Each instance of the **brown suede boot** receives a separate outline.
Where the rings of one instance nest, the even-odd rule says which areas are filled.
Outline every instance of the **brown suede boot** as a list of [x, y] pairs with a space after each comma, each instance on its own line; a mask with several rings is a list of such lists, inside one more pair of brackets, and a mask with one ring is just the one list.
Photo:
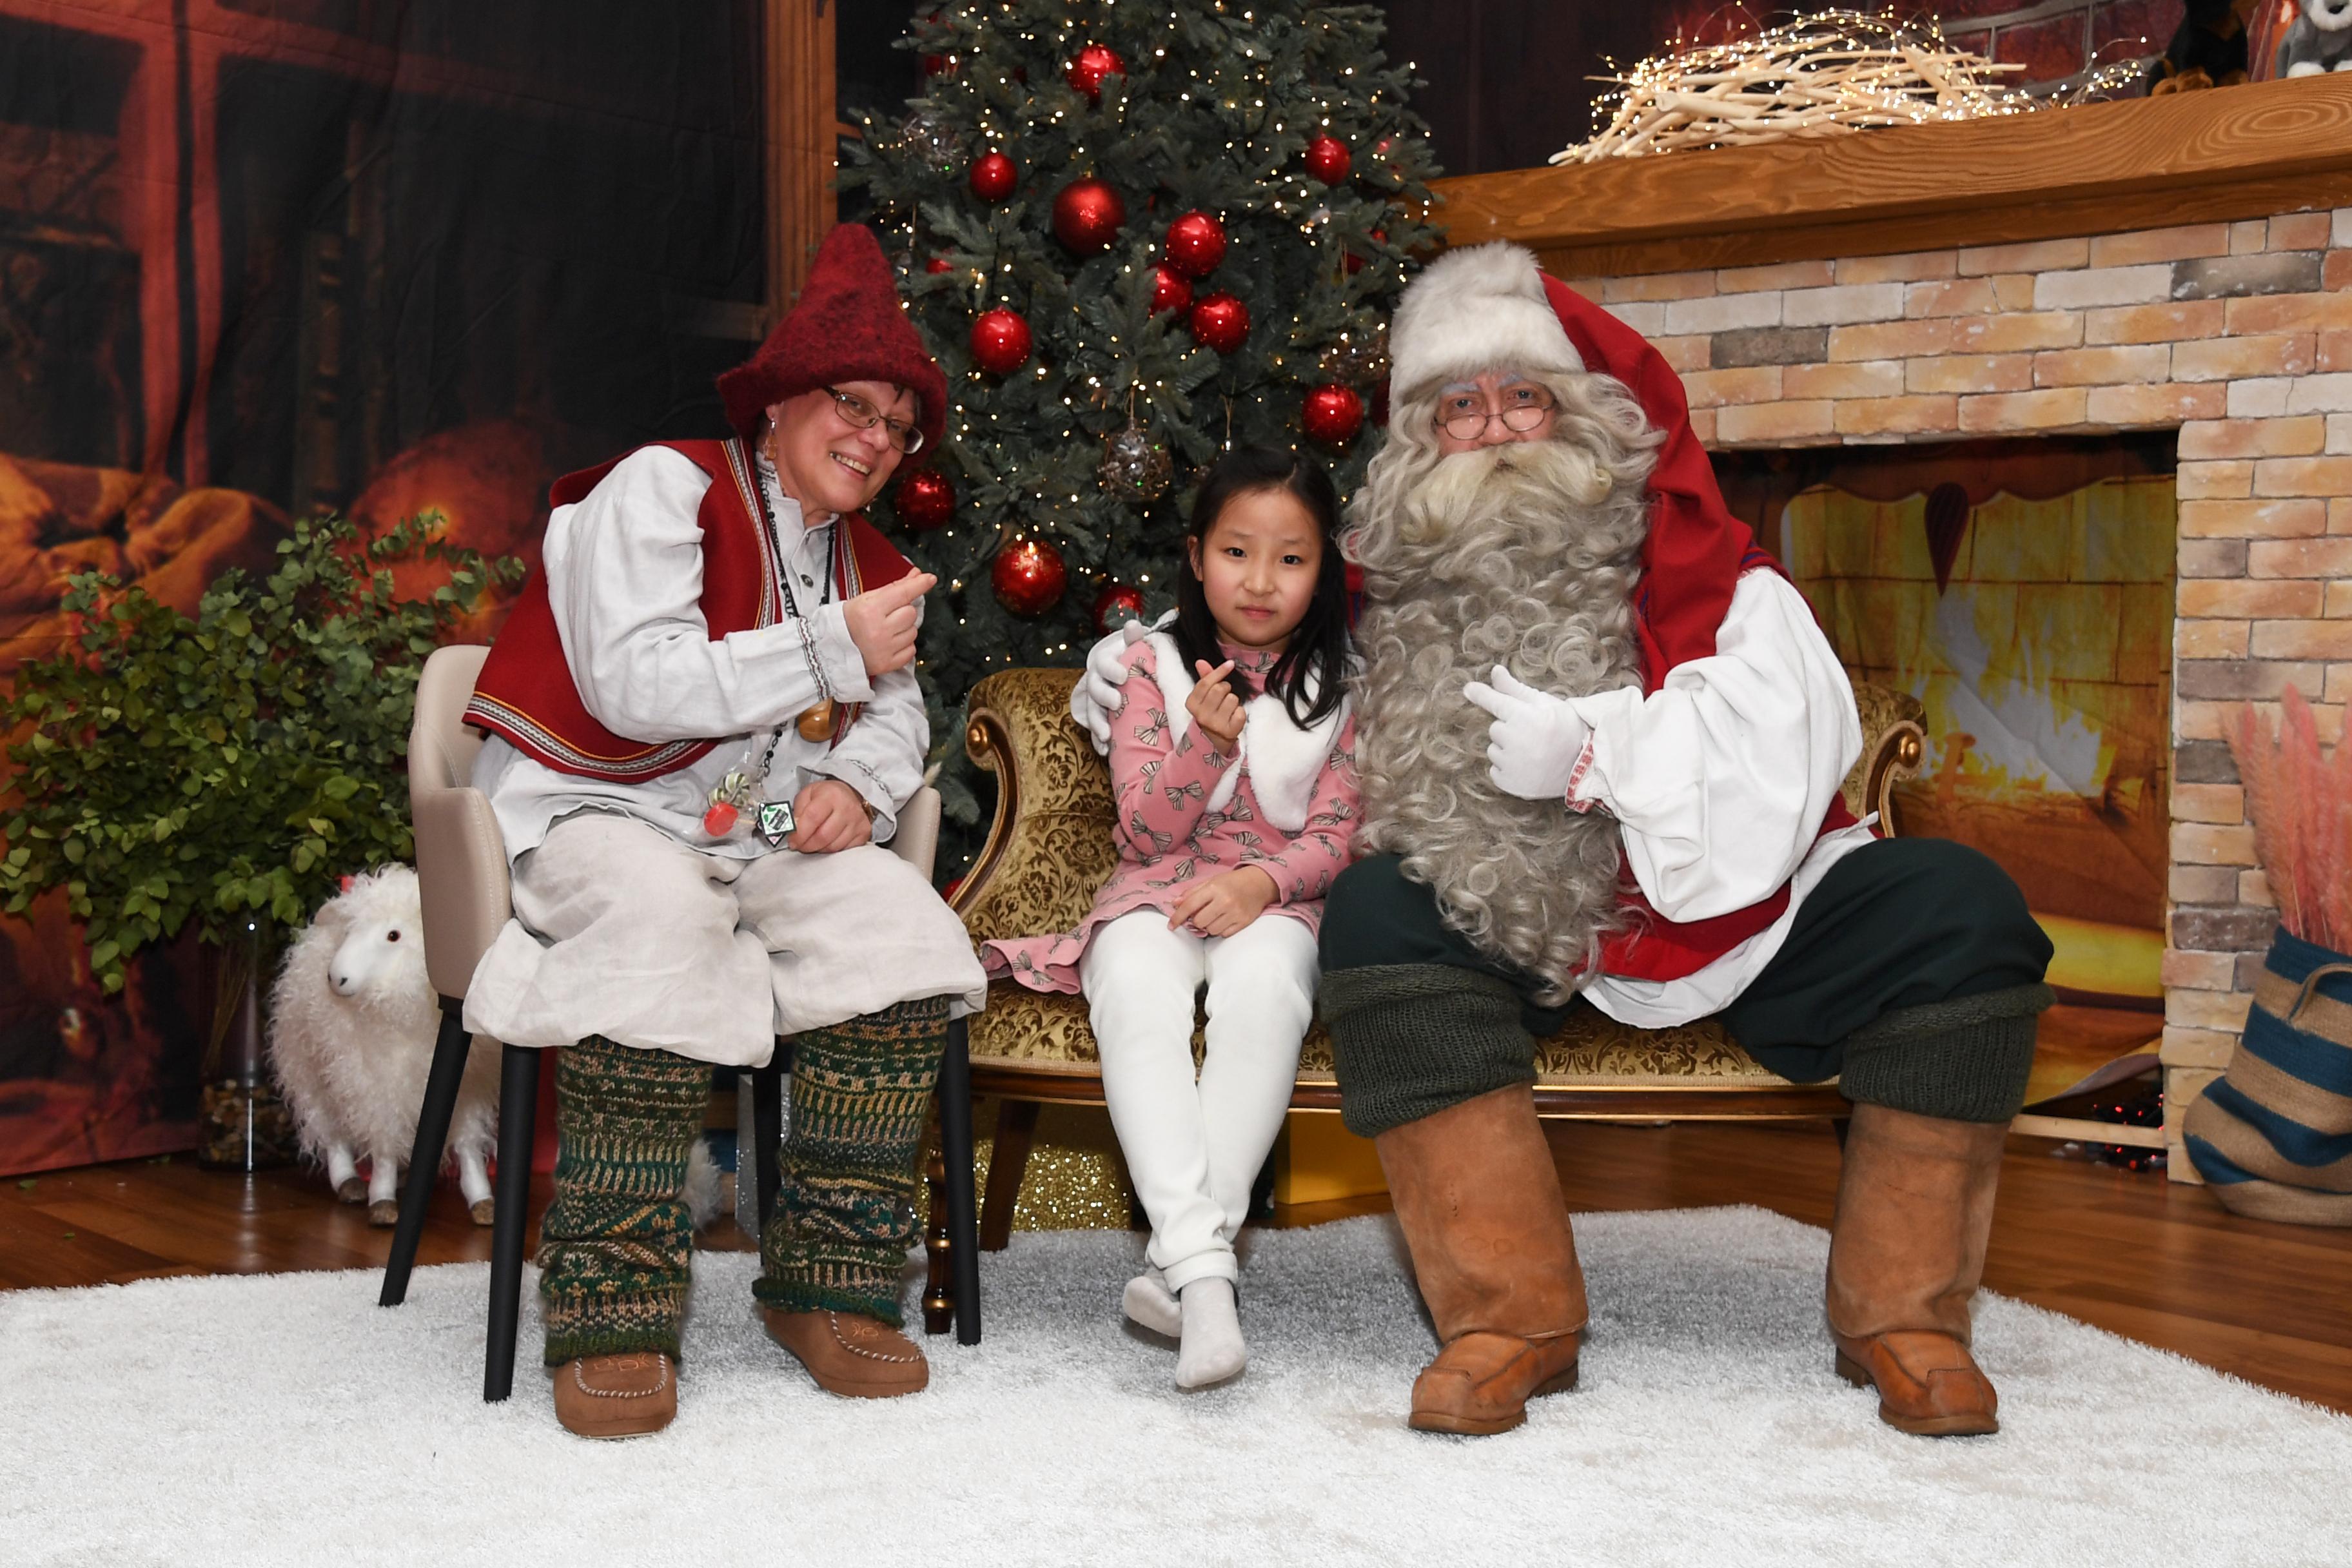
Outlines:
[[1935, 1118], [1867, 1103], [1855, 1103], [1843, 1154], [1827, 1277], [1827, 1316], [1837, 1347], [1835, 1370], [1851, 1383], [1878, 1389], [1880, 1419], [1904, 1432], [1925, 1436], [1980, 1435], [1998, 1431], [1996, 1391], [1970, 1356], [1970, 1301], [1982, 1275], [2007, 1126]]
[[1574, 1387], [1580, 1332], [1588, 1320], [1585, 1292], [1558, 1177], [1527, 1085], [1492, 1091], [1378, 1134], [1376, 1144], [1413, 1265], [1444, 1349], [1413, 1385], [1410, 1425], [1416, 1429], [1465, 1435], [1493, 1435], [1522, 1425], [1528, 1398]]

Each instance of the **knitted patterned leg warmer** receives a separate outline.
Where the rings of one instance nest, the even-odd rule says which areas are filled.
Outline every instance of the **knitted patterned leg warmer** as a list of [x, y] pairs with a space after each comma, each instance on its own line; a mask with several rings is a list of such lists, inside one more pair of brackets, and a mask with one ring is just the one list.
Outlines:
[[754, 1292], [762, 1304], [786, 1310], [837, 1310], [871, 1316], [894, 1328], [901, 1324], [900, 1279], [912, 1237], [916, 1165], [945, 1036], [949, 999], [934, 996], [795, 1036], [789, 1133], [782, 1157], [778, 1204], [761, 1238], [763, 1269]]
[[580, 1356], [656, 1350], [677, 1358], [690, 1274], [692, 1223], [681, 1197], [689, 1149], [703, 1125], [711, 1079], [710, 1067], [667, 1052], [630, 1047], [593, 1036], [560, 1053], [557, 1079], [558, 1152], [552, 1200], [542, 1221], [539, 1260], [546, 1323], [545, 1362], [552, 1366]]

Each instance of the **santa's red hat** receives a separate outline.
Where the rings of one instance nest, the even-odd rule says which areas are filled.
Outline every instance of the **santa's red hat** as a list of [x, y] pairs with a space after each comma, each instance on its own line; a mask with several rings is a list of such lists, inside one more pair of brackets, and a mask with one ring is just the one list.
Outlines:
[[716, 379], [730, 424], [745, 440], [755, 440], [769, 406], [814, 389], [860, 380], [887, 382], [910, 389], [919, 402], [917, 421], [927, 447], [936, 447], [944, 432], [946, 393], [944, 376], [901, 306], [890, 264], [872, 231], [859, 224], [840, 224], [824, 240], [799, 299], [748, 362]]

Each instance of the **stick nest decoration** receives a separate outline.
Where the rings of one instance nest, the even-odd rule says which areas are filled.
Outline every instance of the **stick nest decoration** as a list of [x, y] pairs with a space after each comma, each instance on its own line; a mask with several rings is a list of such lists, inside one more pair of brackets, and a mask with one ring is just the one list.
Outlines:
[[2038, 96], [2000, 83], [1999, 78], [2028, 68], [1999, 63], [1949, 45], [1934, 21], [1833, 9], [1804, 16], [1730, 42], [1689, 47], [1643, 59], [1622, 75], [1592, 79], [1617, 84], [1595, 110], [1611, 117], [1593, 139], [1552, 155], [1554, 164], [1831, 135], [1868, 128], [2013, 114], [2095, 100], [2137, 84], [2142, 62], [2129, 59], [2094, 68], [2063, 93]]

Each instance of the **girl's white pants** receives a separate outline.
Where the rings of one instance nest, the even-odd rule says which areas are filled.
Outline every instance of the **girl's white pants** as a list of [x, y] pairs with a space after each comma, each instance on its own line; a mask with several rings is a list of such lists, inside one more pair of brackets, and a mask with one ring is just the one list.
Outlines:
[[[1097, 931], [1081, 964], [1108, 1110], [1137, 1192], [1153, 1226], [1148, 1255], [1173, 1291], [1203, 1278], [1238, 1276], [1232, 1243], [1244, 1219], [1252, 1187], [1284, 1120], [1294, 1084], [1301, 1042], [1310, 1022], [1318, 971], [1316, 936], [1302, 921], [1266, 912], [1230, 937], [1212, 938], [1169, 928], [1166, 914], [1144, 909], [1118, 918]], [[1196, 991], [1207, 984], [1206, 1053], [1196, 1080], [1192, 1049]]]

